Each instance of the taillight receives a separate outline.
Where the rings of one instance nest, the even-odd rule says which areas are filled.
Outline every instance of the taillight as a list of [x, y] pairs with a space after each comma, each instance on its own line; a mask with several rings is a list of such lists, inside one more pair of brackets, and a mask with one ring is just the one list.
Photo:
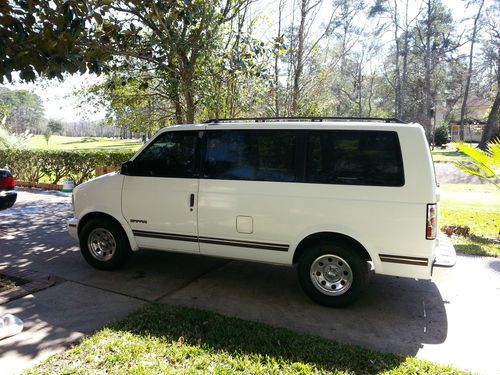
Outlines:
[[13, 189], [15, 185], [15, 181], [13, 177], [2, 177], [4, 178], [0, 178], [0, 188], [11, 188]]
[[438, 222], [437, 209], [437, 204], [433, 203], [435, 204], [427, 204], [426, 227], [426, 239], [430, 240], [434, 240], [436, 238], [437, 234], [438, 225], [437, 220]]

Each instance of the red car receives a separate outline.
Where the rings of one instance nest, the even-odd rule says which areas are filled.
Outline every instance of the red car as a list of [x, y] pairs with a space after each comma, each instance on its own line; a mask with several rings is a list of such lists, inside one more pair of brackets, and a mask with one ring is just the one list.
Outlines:
[[15, 202], [17, 198], [17, 194], [14, 190], [15, 186], [15, 181], [12, 175], [8, 170], [4, 169], [0, 169], [0, 210], [8, 209], [8, 208], [12, 207]]

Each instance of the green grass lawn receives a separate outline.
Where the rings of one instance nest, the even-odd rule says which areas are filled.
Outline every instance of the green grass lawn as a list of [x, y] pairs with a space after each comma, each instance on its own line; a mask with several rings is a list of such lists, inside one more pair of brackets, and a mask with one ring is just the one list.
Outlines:
[[[442, 184], [440, 188], [441, 193], [440, 222], [440, 226], [449, 225], [460, 225], [470, 227], [470, 232], [477, 236], [487, 238], [500, 238], [500, 190], [491, 184]], [[485, 255], [500, 256], [500, 245], [492, 243], [479, 239], [473, 239], [461, 237], [453, 237], [456, 250], [476, 255]]]
[[55, 135], [50, 136], [48, 145], [43, 135], [35, 135], [28, 140], [26, 144], [28, 148], [51, 150], [132, 150], [134, 151], [143, 145], [141, 139], [126, 140], [95, 137], [70, 137]]
[[448, 143], [444, 149], [440, 148], [441, 147], [436, 147], [431, 151], [434, 162], [446, 162], [463, 161], [467, 161], [471, 159], [462, 152], [457, 150], [455, 146], [451, 143]]
[[275, 328], [264, 324], [226, 317], [215, 313], [194, 309], [156, 304], [151, 304], [144, 309], [131, 314], [123, 321], [103, 329], [66, 352], [50, 358], [44, 363], [28, 371], [27, 374], [84, 374], [95, 373], [118, 374], [200, 374], [204, 373], [231, 374], [237, 373], [246, 374], [462, 374], [459, 370], [415, 359], [370, 350], [280, 328]]

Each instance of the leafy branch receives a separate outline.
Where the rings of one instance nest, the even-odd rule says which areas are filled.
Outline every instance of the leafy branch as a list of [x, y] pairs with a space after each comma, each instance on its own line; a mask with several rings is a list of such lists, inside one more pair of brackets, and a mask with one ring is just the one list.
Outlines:
[[464, 153], [471, 158], [471, 162], [455, 162], [455, 165], [464, 172], [474, 175], [493, 184], [500, 189], [500, 139], [497, 138], [489, 142], [485, 151], [471, 146], [464, 143], [455, 144], [458, 150]]

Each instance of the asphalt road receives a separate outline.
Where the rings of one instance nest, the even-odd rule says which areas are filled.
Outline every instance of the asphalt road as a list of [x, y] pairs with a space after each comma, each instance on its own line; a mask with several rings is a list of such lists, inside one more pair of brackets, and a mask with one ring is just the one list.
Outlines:
[[331, 309], [314, 304], [302, 293], [293, 268], [189, 255], [146, 251], [137, 253], [121, 271], [108, 272], [93, 270], [81, 257], [77, 243], [66, 233], [65, 222], [71, 215], [70, 196], [63, 193], [20, 190], [16, 206], [0, 213], [0, 270], [18, 268], [41, 272], [55, 276], [60, 280], [55, 286], [0, 306], [0, 313], [13, 312], [25, 320], [26, 328], [22, 334], [0, 342], [0, 367], [15, 372], [63, 349], [76, 340], [109, 322], [118, 319], [149, 301], [183, 305], [216, 311], [228, 315], [284, 327], [370, 348], [413, 356], [483, 373], [500, 374], [500, 364], [497, 358], [500, 327], [498, 316], [500, 309], [500, 259], [483, 257], [459, 256], [457, 264], [453, 269], [436, 269], [433, 282], [373, 275], [368, 289], [357, 303], [345, 309]]

